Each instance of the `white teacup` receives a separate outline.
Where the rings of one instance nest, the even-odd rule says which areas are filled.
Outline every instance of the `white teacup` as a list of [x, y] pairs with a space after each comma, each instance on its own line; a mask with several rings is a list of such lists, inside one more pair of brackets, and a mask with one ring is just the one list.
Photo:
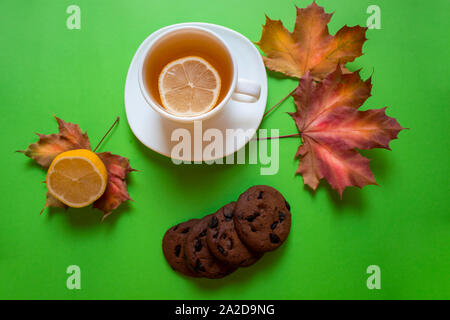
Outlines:
[[[187, 123], [211, 118], [218, 114], [227, 104], [231, 99], [246, 103], [252, 103], [258, 101], [261, 89], [261, 84], [246, 79], [238, 78], [237, 64], [229, 47], [218, 35], [204, 28], [191, 26], [178, 26], [165, 31], [148, 44], [138, 64], [138, 73], [140, 89], [147, 103], [158, 113], [166, 119]], [[191, 55], [201, 55], [217, 69], [222, 78], [222, 86], [218, 102], [214, 108], [209, 111], [197, 116], [179, 116], [171, 113], [161, 105], [158, 89], [158, 78], [164, 66], [168, 63], [178, 58]]]

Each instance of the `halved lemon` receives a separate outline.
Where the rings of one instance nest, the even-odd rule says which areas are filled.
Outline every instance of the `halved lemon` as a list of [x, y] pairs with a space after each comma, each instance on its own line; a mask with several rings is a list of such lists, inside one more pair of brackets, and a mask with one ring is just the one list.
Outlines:
[[213, 66], [203, 58], [196, 56], [188, 56], [171, 62], [164, 67], [159, 77], [158, 85], [161, 101], [164, 107], [171, 113], [178, 116], [195, 116], [200, 115], [212, 109], [216, 104], [219, 96], [221, 85], [221, 80], [219, 74]]
[[46, 182], [48, 190], [56, 199], [71, 207], [78, 208], [87, 206], [102, 196], [106, 188], [108, 177], [107, 170], [101, 159], [92, 151], [85, 149], [78, 149], [61, 153], [52, 161], [47, 174]]

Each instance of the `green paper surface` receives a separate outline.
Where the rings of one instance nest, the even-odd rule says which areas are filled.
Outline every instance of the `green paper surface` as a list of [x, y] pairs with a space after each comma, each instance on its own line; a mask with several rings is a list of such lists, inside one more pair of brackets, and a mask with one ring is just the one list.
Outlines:
[[[171, 24], [196, 21], [218, 24], [236, 30], [253, 41], [259, 41], [266, 14], [273, 19], [281, 19], [291, 31], [295, 20], [295, 5], [304, 7], [312, 1], [234, 0], [169, 0], [94, 0], [2, 0], [0, 26], [1, 42], [0, 59], [1, 139], [2, 207], [0, 218], [0, 298], [7, 299], [361, 299], [450, 299], [449, 129], [449, 60], [450, 1], [318, 0], [327, 12], [335, 12], [329, 28], [332, 34], [344, 25], [366, 25], [368, 5], [377, 4], [381, 9], [381, 30], [368, 30], [362, 56], [348, 66], [352, 70], [362, 69], [363, 79], [373, 74], [373, 92], [362, 109], [388, 107], [387, 114], [398, 119], [401, 125], [409, 128], [390, 144], [392, 151], [378, 149], [361, 152], [369, 158], [379, 186], [346, 189], [342, 199], [323, 182], [315, 194], [303, 186], [302, 178], [294, 175], [298, 162], [293, 159], [299, 143], [297, 138], [280, 140], [280, 169], [277, 175], [261, 176], [259, 165], [175, 165], [168, 159], [146, 148], [135, 138], [128, 125], [124, 107], [124, 84], [129, 64], [140, 43], [155, 30]], [[213, 212], [254, 184], [268, 184], [280, 190], [291, 203], [293, 216], [292, 230], [287, 242], [278, 250], [268, 254], [254, 266], [240, 270], [223, 280], [189, 279], [174, 273], [163, 258], [161, 240], [166, 229], [179, 222]], [[128, 190], [134, 201], [123, 205], [101, 224], [102, 212], [92, 209], [47, 210], [39, 215], [45, 201], [45, 170], [14, 150], [24, 149], [38, 138], [33, 133], [55, 133], [57, 129], [53, 114], [67, 121], [77, 123], [88, 133], [94, 147], [118, 115], [122, 119], [99, 149], [129, 157], [132, 167], [140, 171], [130, 173]], [[295, 109], [291, 98], [263, 122], [260, 128], [280, 128], [280, 134], [296, 133], [295, 124], [286, 113]], [[269, 76], [268, 108], [296, 87], [297, 81]], [[68, 30], [66, 9], [71, 3], [81, 7], [81, 30]], [[66, 268], [77, 264], [81, 270], [81, 290], [68, 290]], [[369, 290], [366, 284], [370, 264], [381, 267], [381, 290]]]

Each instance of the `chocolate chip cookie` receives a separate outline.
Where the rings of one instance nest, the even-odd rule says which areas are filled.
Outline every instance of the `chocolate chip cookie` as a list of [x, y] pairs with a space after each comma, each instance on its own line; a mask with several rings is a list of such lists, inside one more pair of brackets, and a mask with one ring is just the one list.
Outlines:
[[236, 205], [234, 219], [235, 228], [240, 238], [244, 244], [252, 250], [258, 252], [265, 252], [277, 249], [286, 239], [289, 234], [291, 225], [291, 214], [289, 205], [280, 192], [273, 188], [268, 186], [259, 185], [251, 187], [240, 196]]
[[233, 219], [236, 202], [231, 202], [218, 210], [209, 220], [206, 239], [208, 244], [209, 249], [215, 257], [223, 262], [236, 267], [244, 267], [249, 266], [257, 261], [263, 254], [253, 252], [246, 247], [241, 241], [236, 232]]
[[208, 224], [213, 215], [207, 215], [196, 224], [189, 233], [186, 240], [184, 250], [185, 258], [188, 265], [194, 272], [203, 277], [214, 279], [221, 278], [233, 272], [235, 268], [216, 259], [209, 249], [206, 239]]
[[162, 244], [163, 253], [166, 259], [170, 265], [174, 270], [179, 272], [185, 275], [194, 277], [199, 276], [189, 268], [184, 257], [184, 245], [188, 234], [194, 225], [201, 221], [198, 219], [193, 219], [186, 222], [181, 223], [171, 228], [165, 233]]

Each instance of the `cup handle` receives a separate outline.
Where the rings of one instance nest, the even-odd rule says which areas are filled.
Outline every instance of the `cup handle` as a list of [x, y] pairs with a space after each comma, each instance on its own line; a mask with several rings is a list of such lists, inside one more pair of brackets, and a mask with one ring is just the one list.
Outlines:
[[242, 78], [238, 79], [236, 87], [233, 96], [232, 94], [232, 99], [237, 101], [249, 103], [253, 103], [259, 100], [260, 95], [261, 91], [261, 86], [260, 84], [250, 80]]

